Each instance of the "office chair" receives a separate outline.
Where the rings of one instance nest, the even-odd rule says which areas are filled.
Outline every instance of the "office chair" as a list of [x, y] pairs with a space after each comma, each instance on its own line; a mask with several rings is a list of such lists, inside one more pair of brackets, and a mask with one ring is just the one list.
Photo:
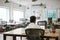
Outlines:
[[26, 34], [27, 36], [28, 34], [27, 39], [28, 40], [45, 40], [41, 37], [44, 36], [44, 30], [42, 29], [27, 29], [25, 30]]
[[43, 27], [47, 28], [47, 22], [45, 21], [39, 21], [36, 23], [40, 26], [45, 26]]

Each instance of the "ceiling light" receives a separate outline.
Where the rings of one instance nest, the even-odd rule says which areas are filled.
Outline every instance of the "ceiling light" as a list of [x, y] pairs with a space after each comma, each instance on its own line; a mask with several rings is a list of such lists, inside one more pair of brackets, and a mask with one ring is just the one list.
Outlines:
[[39, 5], [43, 7], [46, 8], [46, 5], [42, 3]]
[[32, 0], [32, 2], [38, 1], [36, 0]]
[[6, 0], [5, 3], [10, 3], [8, 2], [10, 1]]
[[34, 6], [38, 6], [46, 8], [46, 4], [44, 4], [43, 5], [42, 0], [41, 1], [41, 3], [39, 4], [31, 5]]
[[21, 3], [19, 6], [20, 7], [22, 7]]

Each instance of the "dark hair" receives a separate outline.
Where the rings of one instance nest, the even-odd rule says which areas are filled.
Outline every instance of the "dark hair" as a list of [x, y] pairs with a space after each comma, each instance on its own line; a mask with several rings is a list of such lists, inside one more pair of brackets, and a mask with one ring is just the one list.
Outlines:
[[31, 16], [30, 18], [30, 22], [31, 22], [35, 23], [36, 19], [36, 17], [35, 16]]

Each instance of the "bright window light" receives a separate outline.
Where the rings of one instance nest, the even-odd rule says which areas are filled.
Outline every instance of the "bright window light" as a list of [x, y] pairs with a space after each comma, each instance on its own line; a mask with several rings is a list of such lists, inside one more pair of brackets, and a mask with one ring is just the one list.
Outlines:
[[0, 8], [0, 20], [5, 21], [9, 21], [9, 9], [5, 8]]
[[24, 13], [21, 11], [13, 10], [13, 17], [14, 21], [19, 21], [21, 19], [19, 18], [24, 18]]

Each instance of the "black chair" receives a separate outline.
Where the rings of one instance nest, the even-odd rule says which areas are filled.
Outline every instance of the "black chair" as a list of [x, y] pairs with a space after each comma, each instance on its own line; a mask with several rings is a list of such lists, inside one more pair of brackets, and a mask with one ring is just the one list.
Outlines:
[[42, 36], [44, 36], [44, 30], [42, 29], [27, 29], [25, 30], [26, 34], [27, 36], [28, 34], [27, 39], [28, 40], [44, 40]]

